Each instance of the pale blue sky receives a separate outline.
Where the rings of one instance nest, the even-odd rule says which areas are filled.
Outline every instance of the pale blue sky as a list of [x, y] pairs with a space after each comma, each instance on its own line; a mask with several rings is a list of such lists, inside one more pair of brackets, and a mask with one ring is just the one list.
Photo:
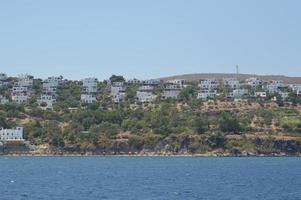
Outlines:
[[154, 78], [171, 75], [188, 73], [217, 72], [235, 72], [235, 64], [239, 64], [242, 73], [273, 74], [284, 74], [292, 76], [301, 76], [301, 0], [295, 0], [126, 0], [23, 0], [1, 0], [0, 5], [0, 70], [11, 75], [15, 75], [26, 72], [42, 77], [61, 74], [68, 78], [81, 78], [89, 76], [94, 76], [103, 79], [107, 78], [112, 74], [122, 74], [129, 78]]

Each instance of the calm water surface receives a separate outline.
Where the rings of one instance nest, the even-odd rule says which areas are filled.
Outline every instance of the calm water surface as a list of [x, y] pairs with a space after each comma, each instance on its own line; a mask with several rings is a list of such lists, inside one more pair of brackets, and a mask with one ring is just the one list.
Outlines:
[[0, 157], [0, 200], [70, 200], [77, 199], [81, 200], [100, 199], [141, 200], [139, 199], [170, 200], [176, 199], [183, 200], [195, 199], [226, 200], [252, 200], [256, 199], [275, 200], [301, 200], [301, 158], [165, 158], [143, 157]]

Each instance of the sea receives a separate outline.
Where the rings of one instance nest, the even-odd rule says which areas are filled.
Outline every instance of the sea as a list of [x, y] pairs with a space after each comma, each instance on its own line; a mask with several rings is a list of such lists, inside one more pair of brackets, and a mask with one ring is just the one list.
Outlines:
[[257, 200], [301, 200], [301, 158], [293, 157], [256, 157], [226, 158], [176, 157], [0, 157], [0, 200], [100, 200], [104, 199], [121, 200]]

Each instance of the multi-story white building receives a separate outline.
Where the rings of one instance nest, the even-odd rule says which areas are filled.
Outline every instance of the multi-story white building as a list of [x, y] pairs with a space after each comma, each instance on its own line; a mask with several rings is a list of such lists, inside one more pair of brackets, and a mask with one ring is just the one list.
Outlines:
[[49, 77], [43, 81], [43, 92], [49, 94], [55, 94], [57, 91], [58, 86], [62, 83], [62, 77]]
[[179, 85], [183, 85], [185, 81], [184, 79], [174, 79], [170, 80], [166, 80], [165, 83], [170, 84]]
[[15, 93], [17, 94], [12, 94], [12, 101], [16, 102], [17, 103], [26, 103], [28, 99], [28, 95], [27, 94], [19, 93]]
[[199, 85], [198, 86], [202, 89], [209, 89], [207, 90], [217, 89], [219, 85], [219, 82], [215, 79], [204, 79], [206, 80], [201, 80]]
[[266, 98], [267, 97], [267, 93], [265, 92], [255, 92], [255, 97], [257, 97], [258, 99], [258, 97], [262, 98]]
[[197, 98], [200, 99], [205, 100], [211, 98], [215, 98], [219, 95], [218, 94], [217, 90], [210, 90], [205, 89], [201, 90], [198, 94]]
[[126, 82], [131, 85], [135, 84], [139, 84], [142, 82], [140, 80], [136, 79], [131, 79]]
[[262, 86], [263, 82], [263, 81], [255, 77], [251, 77], [247, 79], [246, 80], [246, 84], [252, 87], [255, 87]]
[[161, 82], [160, 81], [156, 79], [153, 79], [149, 80], [144, 80], [143, 83], [145, 85], [157, 85]]
[[248, 95], [249, 93], [247, 89], [237, 89], [233, 90], [233, 92], [231, 92], [226, 96], [229, 98], [240, 98], [244, 96], [244, 95]]
[[24, 75], [19, 75], [17, 85], [23, 87], [29, 87], [33, 85], [33, 77], [27, 74], [22, 74]]
[[[53, 95], [51, 95], [44, 94], [40, 96], [42, 97], [40, 98], [42, 99], [38, 100], [39, 105], [40, 103], [40, 108], [44, 110], [51, 109], [53, 109], [53, 105], [56, 101], [56, 100]], [[43, 105], [44, 104], [46, 105]]]
[[0, 81], [4, 81], [7, 80], [8, 77], [7, 76], [5, 73], [0, 73]]
[[151, 102], [155, 100], [157, 96], [151, 92], [143, 91], [137, 91], [137, 97], [138, 101], [144, 103]]
[[81, 94], [81, 102], [83, 103], [90, 104], [96, 102], [96, 97], [94, 95], [90, 94]]
[[223, 82], [225, 86], [233, 89], [237, 89], [241, 87], [240, 81], [234, 78], [226, 78], [222, 80], [224, 81]]
[[119, 93], [113, 96], [112, 98], [114, 103], [120, 103], [125, 101], [126, 93], [124, 92], [119, 92]]
[[162, 96], [163, 99], [174, 98], [174, 99], [178, 98], [181, 92], [181, 90], [164, 90]]
[[285, 100], [289, 97], [289, 93], [287, 92], [280, 91], [278, 92], [280, 96], [281, 96], [283, 100]]
[[295, 92], [299, 97], [301, 94], [301, 84], [295, 84], [297, 85], [292, 85], [290, 86], [294, 93]]
[[96, 93], [97, 91], [97, 86], [98, 82], [97, 78], [87, 78], [82, 80], [83, 84], [82, 90], [83, 92], [88, 94], [92, 93]]
[[23, 127], [17, 127], [14, 129], [5, 129], [1, 128], [0, 131], [0, 140], [3, 141], [23, 141]]
[[153, 91], [154, 90], [154, 86], [152, 85], [144, 85], [140, 86], [138, 90], [141, 91]]
[[12, 92], [15, 93], [24, 93], [28, 92], [28, 87], [22, 86], [15, 86], [12, 88]]

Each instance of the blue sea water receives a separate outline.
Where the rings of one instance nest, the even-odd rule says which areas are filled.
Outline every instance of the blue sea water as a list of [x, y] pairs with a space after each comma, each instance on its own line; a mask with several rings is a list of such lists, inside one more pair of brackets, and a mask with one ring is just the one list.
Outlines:
[[174, 200], [203, 200], [252, 200], [256, 199], [273, 200], [296, 200], [301, 199], [301, 158], [215, 158], [151, 157], [0, 157], [0, 200], [90, 200], [94, 199], [139, 200]]

